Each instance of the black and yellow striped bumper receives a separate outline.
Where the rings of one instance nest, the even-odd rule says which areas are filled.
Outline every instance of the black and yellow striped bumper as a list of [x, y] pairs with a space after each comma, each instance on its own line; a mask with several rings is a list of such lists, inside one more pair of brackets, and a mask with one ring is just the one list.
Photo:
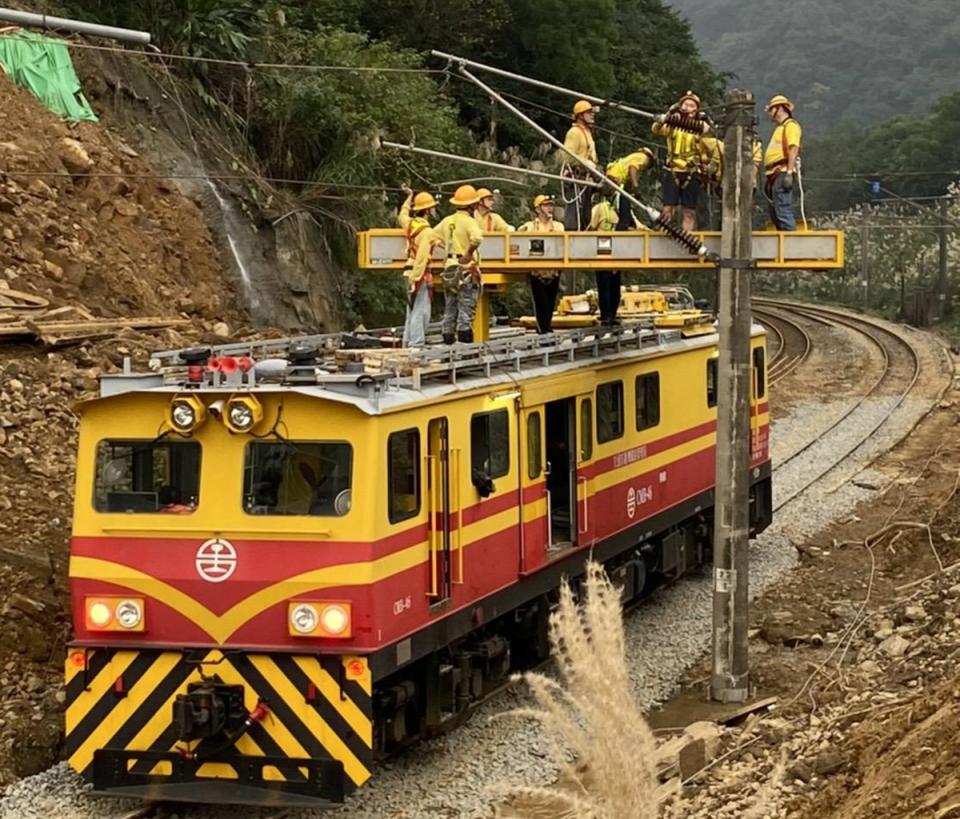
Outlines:
[[[363, 658], [233, 652], [216, 650], [177, 651], [70, 648], [66, 663], [66, 754], [72, 767], [95, 785], [94, 790], [121, 796], [204, 802], [311, 804], [336, 802], [371, 777], [373, 733], [370, 672]], [[227, 748], [215, 741], [181, 742], [172, 716], [175, 697], [186, 692], [188, 684], [213, 679], [228, 685], [243, 686], [244, 705], [249, 712], [264, 702], [268, 712]]]

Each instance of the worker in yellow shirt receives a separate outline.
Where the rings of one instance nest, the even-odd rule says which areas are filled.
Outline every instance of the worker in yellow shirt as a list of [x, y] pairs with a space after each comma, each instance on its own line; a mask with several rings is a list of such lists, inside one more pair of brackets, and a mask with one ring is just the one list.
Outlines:
[[697, 210], [701, 185], [700, 173], [702, 152], [701, 140], [709, 130], [702, 111], [700, 97], [688, 90], [667, 113], [679, 112], [692, 120], [703, 121], [703, 133], [694, 133], [674, 127], [667, 122], [668, 115], [662, 115], [652, 124], [653, 133], [665, 137], [667, 149], [667, 157], [662, 178], [662, 211], [665, 218], [672, 221], [678, 204], [682, 209], [682, 226], [687, 231], [696, 230]]
[[402, 189], [406, 195], [398, 216], [398, 223], [403, 230], [407, 245], [407, 260], [403, 272], [407, 282], [407, 302], [403, 341], [403, 347], [418, 347], [426, 345], [426, 333], [430, 318], [433, 286], [429, 265], [434, 248], [440, 242], [429, 221], [435, 216], [436, 200], [430, 193], [422, 192], [415, 195], [408, 185], [403, 185]]
[[486, 232], [514, 232], [514, 227], [508, 224], [502, 216], [494, 212], [495, 202], [495, 194], [486, 188], [480, 188], [477, 192], [479, 200], [475, 210], [474, 216], [482, 231]]
[[795, 105], [784, 95], [775, 95], [764, 108], [776, 126], [764, 156], [766, 178], [765, 191], [770, 203], [770, 216], [777, 229], [783, 231], [794, 231], [797, 227], [793, 207], [793, 175], [796, 170], [799, 158], [802, 128], [793, 117]]
[[[536, 320], [538, 333], [544, 334], [552, 332], [552, 320], [559, 292], [560, 270], [532, 270], [528, 277]], [[523, 224], [518, 228], [518, 232], [561, 232], [565, 230], [563, 223], [554, 219], [555, 202], [554, 198], [540, 193], [533, 199], [534, 219]]]
[[591, 176], [583, 167], [584, 163], [595, 169], [599, 165], [593, 129], [596, 113], [592, 104], [585, 100], [579, 100], [574, 106], [572, 112], [573, 121], [564, 138], [564, 154], [560, 157], [566, 168], [566, 173], [573, 181], [568, 185], [564, 185], [564, 223], [567, 230], [584, 230], [588, 224], [591, 207], [590, 186], [575, 183]]
[[[622, 157], [607, 165], [606, 170], [606, 175], [619, 186], [635, 194], [639, 186], [640, 175], [652, 167], [655, 162], [655, 156], [652, 150], [643, 146], [639, 150]], [[630, 201], [620, 194], [617, 198], [617, 209], [619, 216], [616, 230], [633, 230], [636, 226], [636, 221], [633, 214]]]
[[483, 233], [473, 214], [479, 199], [477, 190], [471, 185], [462, 185], [455, 192], [449, 203], [457, 210], [436, 224], [435, 232], [446, 249], [446, 260], [442, 274], [445, 300], [442, 329], [444, 343], [452, 345], [455, 341], [473, 343], [473, 322], [480, 290], [479, 249], [483, 239]]
[[[621, 271], [596, 270], [597, 295], [600, 313], [600, 320], [602, 325], [614, 325], [618, 323], [617, 314], [621, 297]], [[588, 230], [607, 231], [617, 231], [620, 220], [620, 215], [613, 203], [616, 195], [615, 189], [606, 185], [601, 192], [601, 199], [592, 209]]]

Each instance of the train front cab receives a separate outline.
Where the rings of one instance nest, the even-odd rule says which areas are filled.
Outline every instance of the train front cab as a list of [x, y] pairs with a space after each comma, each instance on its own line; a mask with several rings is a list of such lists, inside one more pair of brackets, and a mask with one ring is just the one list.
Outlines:
[[[156, 436], [173, 394], [141, 392], [100, 399], [81, 407], [75, 510], [70, 569], [74, 630], [65, 665], [67, 759], [100, 793], [153, 799], [261, 804], [334, 805], [370, 777], [373, 764], [373, 685], [368, 661], [371, 584], [375, 574], [373, 512], [383, 496], [357, 491], [359, 477], [376, 469], [359, 409], [294, 394], [258, 393], [267, 433], [283, 403], [283, 439], [233, 434], [208, 411], [220, 394], [195, 394], [208, 409], [204, 424], [188, 435]], [[339, 634], [308, 628], [315, 617], [341, 630]]]

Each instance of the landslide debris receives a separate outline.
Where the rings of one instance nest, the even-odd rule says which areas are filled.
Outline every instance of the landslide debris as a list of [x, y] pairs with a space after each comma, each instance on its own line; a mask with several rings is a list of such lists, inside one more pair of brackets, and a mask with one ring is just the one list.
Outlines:
[[[119, 329], [114, 337], [52, 349], [0, 340], [0, 611], [4, 625], [0, 632], [0, 785], [47, 767], [59, 757], [62, 719], [61, 669], [70, 620], [65, 577], [73, 491], [76, 421], [71, 408], [75, 402], [96, 396], [98, 373], [117, 370], [127, 355], [144, 363], [148, 350], [184, 346], [199, 340], [216, 341], [241, 333], [247, 317], [229, 286], [198, 204], [182, 195], [175, 184], [158, 176], [133, 150], [101, 124], [66, 124], [0, 73], [0, 296], [15, 291], [49, 302], [48, 309], [75, 308], [83, 315], [109, 319], [143, 316], [189, 318], [189, 326], [149, 333]], [[23, 321], [24, 311], [9, 307], [17, 299], [0, 299], [1, 332], [5, 322]]]

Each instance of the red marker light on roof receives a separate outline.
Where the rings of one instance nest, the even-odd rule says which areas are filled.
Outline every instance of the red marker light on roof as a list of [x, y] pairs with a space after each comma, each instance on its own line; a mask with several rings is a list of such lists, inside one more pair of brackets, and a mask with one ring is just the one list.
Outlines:
[[198, 383], [203, 381], [204, 369], [202, 365], [192, 365], [188, 367], [188, 381], [192, 383]]
[[219, 359], [219, 369], [223, 374], [228, 375], [235, 373], [238, 370], [239, 366], [237, 358], [229, 356], [224, 356]]
[[254, 362], [252, 358], [248, 356], [242, 356], [237, 359], [237, 363], [238, 367], [241, 371], [246, 372], [253, 368]]

